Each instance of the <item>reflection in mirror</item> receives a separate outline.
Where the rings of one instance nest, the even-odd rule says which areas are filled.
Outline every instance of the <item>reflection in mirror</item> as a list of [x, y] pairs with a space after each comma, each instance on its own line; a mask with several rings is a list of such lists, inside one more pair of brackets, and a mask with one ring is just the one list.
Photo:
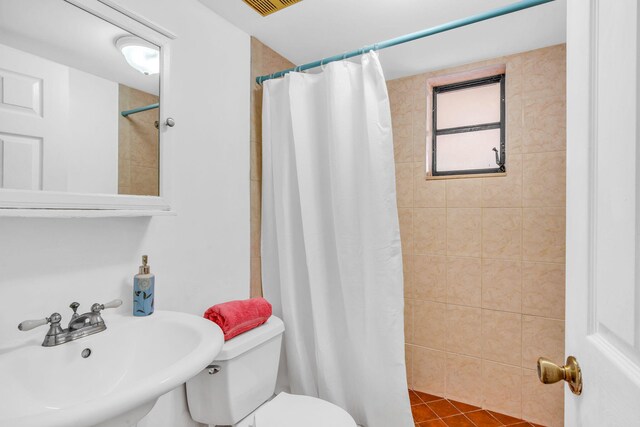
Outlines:
[[63, 0], [0, 0], [0, 189], [142, 195], [159, 196], [159, 111], [160, 53], [158, 47]]

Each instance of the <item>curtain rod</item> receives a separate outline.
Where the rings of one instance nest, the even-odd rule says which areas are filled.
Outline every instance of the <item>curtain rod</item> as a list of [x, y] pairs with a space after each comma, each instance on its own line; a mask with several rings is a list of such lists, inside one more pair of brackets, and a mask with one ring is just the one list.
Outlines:
[[153, 109], [159, 108], [159, 103], [155, 103], [145, 106], [136, 108], [129, 110], [122, 111], [121, 114], [124, 117], [141, 112], [146, 111]]
[[255, 79], [258, 85], [267, 80], [284, 76], [288, 72], [294, 71], [298, 72], [317, 67], [333, 62], [346, 59], [364, 54], [370, 51], [383, 49], [412, 41], [472, 24], [547, 3], [551, 2], [556, 0], [522, 0], [512, 4], [475, 15], [453, 21], [427, 29], [366, 46], [360, 49], [336, 55], [277, 72], [272, 74], [260, 76]]

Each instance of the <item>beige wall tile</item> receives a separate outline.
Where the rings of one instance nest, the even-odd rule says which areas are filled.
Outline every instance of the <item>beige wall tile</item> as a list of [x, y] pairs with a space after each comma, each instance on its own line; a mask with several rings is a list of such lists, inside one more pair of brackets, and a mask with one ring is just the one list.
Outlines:
[[446, 225], [447, 221], [445, 208], [420, 208], [414, 210], [414, 253], [421, 254], [446, 255]]
[[445, 365], [446, 367], [445, 353], [441, 351], [432, 350], [414, 345], [412, 354], [413, 360], [413, 385], [416, 390], [440, 396], [444, 396], [445, 386]]
[[505, 58], [506, 60], [506, 136], [507, 166], [507, 173], [510, 169], [510, 156], [514, 154], [521, 153], [523, 136], [523, 124], [524, 124], [522, 112], [523, 108], [523, 97], [522, 95], [524, 82], [523, 69], [523, 64], [524, 60], [522, 55], [512, 55]]
[[506, 57], [506, 84], [505, 86], [507, 99], [523, 95], [522, 94], [523, 86], [523, 77], [524, 60], [523, 55], [512, 55]]
[[432, 302], [416, 300], [414, 303], [414, 344], [425, 347], [438, 350], [444, 350], [445, 332], [446, 304]]
[[423, 73], [411, 77], [412, 90], [414, 95], [414, 109], [425, 109], [426, 105], [427, 91], [426, 89], [428, 76], [431, 73]]
[[152, 124], [131, 122], [130, 127], [130, 140], [129, 145], [130, 155], [130, 159], [133, 164], [146, 167], [155, 168], [159, 168], [159, 155], [158, 132]]
[[525, 315], [523, 316], [522, 331], [523, 352], [522, 361], [522, 367], [529, 369], [536, 369], [536, 365], [538, 357], [546, 357], [555, 362], [561, 364], [564, 362], [564, 321]]
[[522, 210], [519, 208], [483, 208], [482, 247], [482, 256], [488, 258], [511, 259], [520, 259], [522, 255]]
[[405, 298], [416, 298], [416, 291], [414, 277], [414, 255], [403, 255], [403, 276], [404, 294]]
[[480, 307], [481, 303], [481, 258], [474, 258], [447, 257], [447, 302], [451, 304], [456, 304], [476, 307]]
[[413, 383], [413, 368], [412, 370], [413, 362], [413, 346], [409, 345], [405, 345], [405, 358], [406, 374], [407, 378], [408, 388], [414, 388]]
[[[506, 136], [505, 145], [507, 156], [521, 153], [524, 139], [524, 124], [523, 109], [524, 103], [521, 95], [519, 93], [518, 95], [506, 98]], [[507, 164], [507, 166], [507, 172], [509, 169]], [[507, 82], [509, 81], [507, 76]]]
[[414, 319], [414, 300], [404, 298], [404, 326], [405, 342], [411, 344], [413, 343]]
[[482, 353], [481, 343], [482, 335], [481, 319], [482, 319], [481, 309], [479, 308], [451, 305], [447, 305], [446, 318], [446, 344], [445, 348], [449, 352], [457, 353], [471, 356], [480, 357]]
[[518, 313], [512, 313], [482, 309], [482, 358], [516, 366], [520, 366], [522, 354], [522, 315]]
[[481, 242], [482, 210], [479, 208], [452, 208], [447, 210], [447, 254], [451, 256], [462, 256], [479, 257], [481, 254]]
[[564, 207], [566, 203], [565, 201], [566, 185], [565, 181], [566, 161], [566, 157], [564, 152], [547, 152], [543, 153], [531, 153], [523, 155], [523, 206], [528, 207], [557, 206]]
[[523, 369], [522, 390], [522, 418], [534, 423], [550, 427], [564, 427], [564, 382], [546, 385], [541, 383], [538, 379], [536, 371], [533, 370]]
[[262, 176], [262, 145], [261, 141], [251, 140], [250, 145], [250, 180], [261, 180]]
[[260, 248], [261, 240], [261, 181], [250, 181], [250, 230], [251, 234], [250, 239], [250, 248], [251, 256], [257, 258], [261, 256]]
[[446, 359], [445, 397], [454, 400], [473, 405], [482, 406], [482, 396], [478, 391], [482, 389], [482, 372], [481, 359], [448, 353]]
[[522, 413], [522, 400], [521, 396], [522, 386], [522, 372], [520, 368], [482, 360], [482, 404], [483, 408], [491, 410], [515, 417], [520, 418]]
[[[392, 102], [391, 106], [392, 128], [394, 139], [394, 144], [396, 136], [397, 137], [403, 138], [402, 145], [405, 145], [404, 150], [408, 150], [412, 151], [412, 146], [406, 147], [405, 143], [408, 141], [410, 145], [412, 141], [412, 112], [408, 110], [402, 112], [401, 109], [404, 108], [401, 104], [395, 105]], [[406, 99], [401, 99], [402, 103], [406, 103]]]
[[413, 207], [413, 163], [398, 163], [396, 166], [396, 186], [398, 207]]
[[400, 115], [412, 112], [412, 93], [410, 80], [406, 78], [392, 80], [387, 82], [388, 93], [390, 102], [390, 107], [392, 115], [392, 124], [395, 126], [411, 122], [411, 117], [409, 116], [403, 119], [394, 120], [394, 115]]
[[517, 260], [509, 260], [483, 259], [482, 268], [482, 308], [520, 313], [521, 311], [522, 288], [521, 284], [522, 278], [522, 272], [521, 261]]
[[404, 123], [400, 125], [394, 125], [393, 128], [394, 154], [395, 163], [409, 162], [413, 162], [413, 131], [412, 122], [410, 119], [408, 123]]
[[414, 250], [413, 245], [413, 210], [410, 208], [398, 208], [399, 223], [401, 239], [402, 251], [403, 255], [409, 255], [413, 254]]
[[252, 79], [251, 96], [250, 125], [250, 139], [261, 143], [262, 121], [262, 101], [263, 93], [262, 86], [255, 83], [255, 76], [253, 81]]
[[261, 258], [251, 258], [250, 262], [251, 266], [250, 277], [250, 297], [262, 297], [263, 295], [261, 281]]
[[424, 163], [416, 163], [414, 166], [414, 207], [445, 207], [446, 203], [445, 180], [425, 180], [425, 164]]
[[566, 54], [566, 46], [563, 44], [527, 52], [523, 57], [523, 74], [524, 80], [523, 95], [531, 97], [542, 98], [547, 98], [557, 96], [564, 96], [566, 89], [566, 64], [565, 60]]
[[565, 208], [550, 208], [525, 208], [523, 211], [523, 259], [527, 261], [533, 261], [554, 262], [563, 263], [565, 259]]
[[415, 298], [423, 300], [427, 300], [439, 302], [446, 302], [447, 292], [447, 260], [445, 256], [426, 256], [418, 255], [414, 257], [414, 276]]
[[130, 187], [131, 180], [131, 176], [130, 172], [131, 168], [130, 162], [128, 158], [124, 158], [120, 157], [118, 164], [118, 176], [119, 194], [128, 194], [122, 192], [122, 187]]
[[446, 200], [448, 208], [459, 207], [482, 207], [482, 179], [476, 178], [470, 178], [468, 179], [458, 179], [446, 180]]
[[[424, 163], [426, 158], [427, 130], [426, 131], [427, 121], [427, 117], [426, 98], [423, 105], [417, 96], [416, 103], [413, 113], [413, 151], [414, 161]], [[424, 91], [426, 97], [426, 82], [423, 82], [423, 86], [416, 90]]]
[[554, 97], [550, 98], [531, 98], [532, 95], [525, 95], [523, 106], [523, 118], [524, 122], [523, 133], [523, 153], [555, 151], [562, 151], [566, 149], [566, 106], [564, 94], [558, 94]]
[[523, 292], [522, 309], [524, 314], [534, 315], [558, 319], [565, 319], [565, 264], [537, 263], [523, 262]]
[[507, 162], [507, 176], [501, 177], [482, 178], [482, 207], [522, 207], [522, 155], [518, 154], [509, 154]]
[[153, 167], [149, 167], [133, 166], [132, 164], [130, 173], [131, 175], [130, 179], [132, 193], [138, 195], [146, 195], [157, 196], [159, 193], [159, 180], [158, 169]]

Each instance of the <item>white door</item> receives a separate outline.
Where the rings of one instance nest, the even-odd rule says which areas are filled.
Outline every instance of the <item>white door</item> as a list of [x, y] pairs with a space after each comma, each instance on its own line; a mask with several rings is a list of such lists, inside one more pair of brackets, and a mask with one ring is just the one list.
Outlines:
[[640, 426], [640, 150], [639, 146], [640, 120], [639, 34], [640, 8], [637, 0], [568, 0], [567, 61], [567, 275], [566, 353], [576, 357], [582, 368], [583, 382], [582, 395], [576, 396], [567, 389], [565, 396], [565, 425], [571, 427]]
[[66, 191], [65, 155], [64, 150], [68, 124], [68, 103], [69, 91], [68, 87], [69, 73], [67, 67], [0, 44], [0, 188], [23, 190], [49, 190]]

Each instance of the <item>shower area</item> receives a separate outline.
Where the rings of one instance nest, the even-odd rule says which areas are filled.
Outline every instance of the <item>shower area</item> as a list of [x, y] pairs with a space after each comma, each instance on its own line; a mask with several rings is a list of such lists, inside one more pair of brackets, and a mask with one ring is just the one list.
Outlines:
[[[516, 418], [547, 426], [563, 426], [563, 388], [562, 384], [542, 385], [536, 376], [536, 360], [541, 355], [562, 360], [564, 356], [565, 228], [565, 44], [545, 48], [387, 82], [391, 106], [394, 141], [397, 191], [404, 269], [405, 319], [405, 344], [408, 384], [421, 395], [416, 421], [426, 421], [434, 417], [481, 408], [495, 412], [492, 416], [505, 424], [513, 423]], [[506, 175], [486, 177], [426, 177], [425, 150], [432, 135], [429, 108], [433, 84], [444, 78], [467, 80], [480, 70], [504, 67], [506, 120]], [[462, 405], [428, 404], [434, 395], [475, 407]], [[482, 421], [486, 413], [465, 416], [488, 426], [494, 420]]]
[[[563, 384], [544, 385], [537, 379], [536, 362], [539, 356], [561, 361], [564, 356], [566, 112], [565, 45], [561, 44], [386, 81], [391, 113], [397, 198], [404, 276], [404, 333], [407, 387], [416, 426], [497, 426], [504, 425], [563, 426]], [[434, 107], [436, 87], [502, 75], [502, 130], [506, 143], [496, 155], [497, 170], [471, 174], [433, 174]], [[262, 296], [260, 238], [262, 171], [262, 87], [254, 79], [295, 65], [261, 42], [252, 37], [251, 114], [251, 296]]]
[[[536, 375], [536, 359], [541, 355], [560, 360], [564, 355], [565, 159], [565, 45], [555, 46], [394, 80], [387, 81], [392, 117], [397, 198], [403, 256], [405, 307], [405, 349], [408, 385], [416, 423], [463, 415], [489, 425], [506, 425], [522, 418], [538, 425], [559, 426], [563, 423], [563, 385], [541, 385]], [[464, 79], [478, 71], [496, 68], [505, 70], [506, 116], [506, 172], [505, 176], [427, 179], [425, 161], [428, 142], [431, 136], [428, 108], [434, 82], [448, 76]], [[252, 42], [251, 183], [251, 296], [262, 296], [260, 248], [262, 86], [255, 84], [255, 77], [294, 66], [287, 60], [253, 37]]]

